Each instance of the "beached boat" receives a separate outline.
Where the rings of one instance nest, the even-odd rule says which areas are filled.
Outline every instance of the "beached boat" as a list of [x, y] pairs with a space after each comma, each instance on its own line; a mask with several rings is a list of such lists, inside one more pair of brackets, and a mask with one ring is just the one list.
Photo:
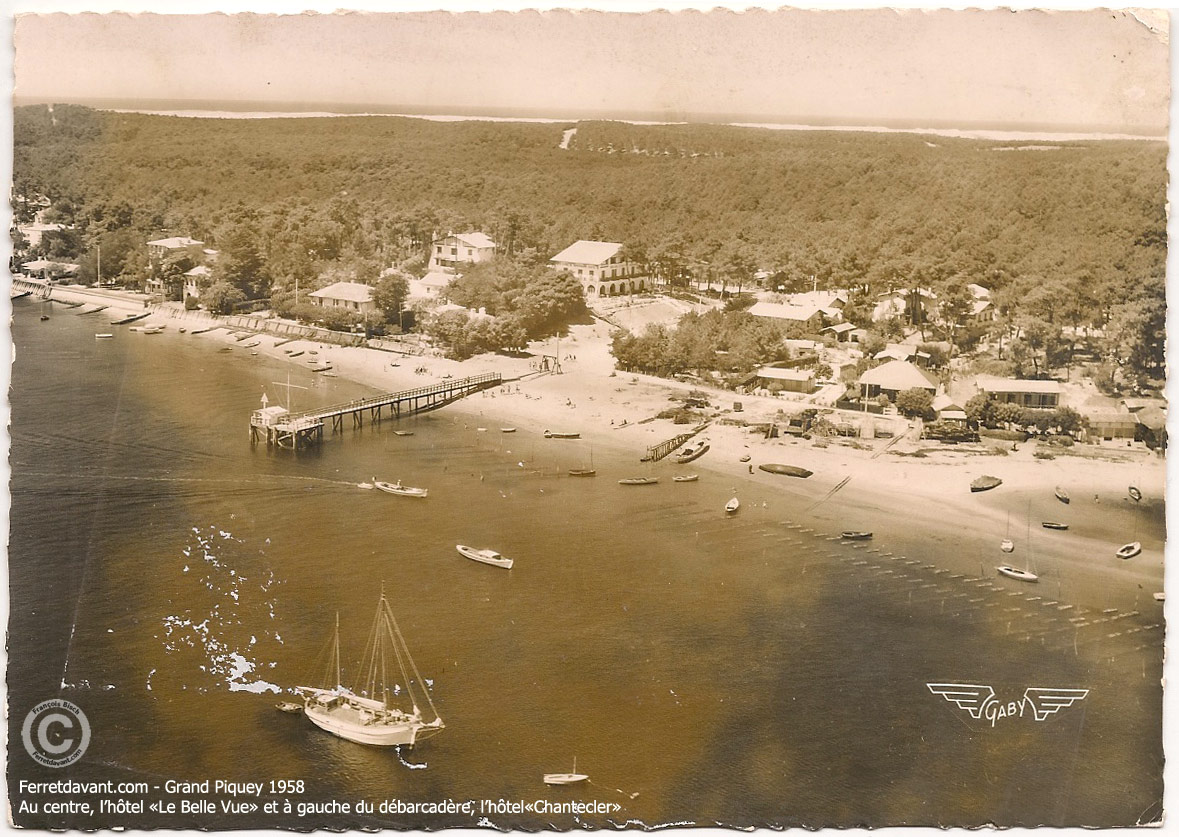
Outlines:
[[410, 436], [414, 435], [414, 431], [402, 430], [393, 430], [394, 435], [403, 437]]
[[10, 301], [23, 298], [31, 295], [32, 291], [26, 290], [27, 291], [15, 292], [10, 292]]
[[133, 314], [111, 321], [111, 325], [121, 325], [137, 321], [145, 318], [151, 315], [151, 312], [146, 312], [140, 313]]
[[843, 531], [840, 536], [846, 540], [868, 540], [873, 537], [873, 533], [869, 531]]
[[496, 551], [489, 549], [478, 549], [460, 544], [455, 546], [459, 553], [468, 559], [487, 564], [508, 569], [512, 569], [514, 559], [506, 558]]
[[725, 512], [731, 514], [736, 512], [740, 506], [740, 502], [738, 498], [734, 496], [725, 504]]
[[1062, 488], [1058, 486], [1055, 488], [1054, 495], [1059, 501], [1065, 504], [1069, 504], [1071, 500], [1069, 494]]
[[681, 464], [685, 464], [701, 457], [710, 449], [710, 445], [706, 442], [701, 441], [696, 447], [689, 446], [682, 449], [681, 452], [674, 457], [675, 462]]
[[574, 761], [573, 771], [569, 773], [554, 773], [544, 774], [543, 779], [544, 783], [550, 785], [570, 785], [588, 781], [589, 778], [587, 774], [582, 774], [577, 772], [576, 763], [576, 757]]
[[187, 329], [184, 327], [179, 328], [179, 333], [186, 333]]
[[1128, 488], [1128, 493], [1131, 499], [1138, 503], [1142, 498], [1142, 493], [1139, 488], [1131, 484]]
[[657, 484], [660, 480], [656, 477], [637, 477], [633, 478], [625, 478], [618, 481], [619, 485], [650, 485]]
[[980, 492], [990, 490], [1002, 484], [1002, 480], [996, 477], [988, 475], [983, 475], [971, 482], [970, 487], [971, 492]]
[[517, 428], [513, 427], [502, 427], [500, 429], [502, 433], [513, 433], [517, 432]]
[[[338, 615], [327, 655], [328, 659], [322, 680], [324, 687], [299, 686], [295, 690], [305, 696], [303, 711], [307, 718], [319, 728], [349, 741], [377, 746], [411, 746], [445, 728], [424, 681], [418, 671], [382, 589], [377, 614], [359, 669], [365, 679], [350, 689], [341, 684]], [[392, 705], [391, 700], [400, 695], [411, 708], [407, 710]], [[427, 706], [434, 719], [426, 723], [421, 706]], [[390, 671], [394, 659], [398, 667]]]
[[114, 335], [111, 333], [98, 333], [95, 335], [96, 339], [111, 339]]
[[1157, 592], [1153, 594], [1153, 599], [1159, 602], [1165, 602], [1165, 592]]
[[544, 438], [549, 439], [576, 439], [580, 438], [579, 432], [553, 432], [546, 429], [543, 433]]
[[765, 463], [758, 466], [760, 470], [770, 473], [801, 478], [806, 478], [814, 474], [810, 470], [796, 466], [774, 463]]
[[740, 457], [739, 462], [744, 463], [751, 461], [751, 456], [747, 454]]
[[1002, 575], [1018, 580], [1028, 582], [1038, 582], [1038, 575], [1027, 570], [1018, 568], [1008, 565], [1001, 565], [995, 568]]
[[1000, 544], [1000, 550], [1005, 553], [1011, 553], [1015, 550], [1014, 542], [1010, 539], [1003, 539]]
[[699, 479], [699, 474], [689, 474], [687, 475], [676, 475], [672, 477], [673, 482], [693, 482]]
[[303, 355], [305, 353], [301, 350], [299, 351], [292, 352], [288, 354], [288, 358], [295, 358]]
[[1136, 541], [1128, 543], [1119, 548], [1116, 552], [1117, 557], [1124, 559], [1128, 559], [1136, 556], [1142, 552], [1141, 543]]
[[164, 332], [164, 326], [160, 325], [150, 325], [142, 328], [142, 332], [145, 334], [158, 334]]
[[1042, 521], [1042, 527], [1046, 529], [1059, 530], [1066, 530], [1070, 529], [1068, 524], [1050, 521]]
[[379, 481], [374, 478], [372, 483], [377, 489], [385, 492], [402, 496], [425, 498], [428, 494], [429, 489], [405, 486], [399, 480], [394, 483]]

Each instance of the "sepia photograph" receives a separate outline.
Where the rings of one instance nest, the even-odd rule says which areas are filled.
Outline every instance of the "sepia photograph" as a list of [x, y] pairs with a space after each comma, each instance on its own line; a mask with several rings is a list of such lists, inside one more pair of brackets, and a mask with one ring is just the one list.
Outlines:
[[10, 366], [6, 772], [9, 826], [35, 830], [598, 830], [935, 827], [1160, 827], [1164, 819], [1167, 164], [1171, 78], [1168, 12], [1139, 9], [589, 9], [441, 11], [124, 12], [42, 3], [14, 16], [8, 249]]

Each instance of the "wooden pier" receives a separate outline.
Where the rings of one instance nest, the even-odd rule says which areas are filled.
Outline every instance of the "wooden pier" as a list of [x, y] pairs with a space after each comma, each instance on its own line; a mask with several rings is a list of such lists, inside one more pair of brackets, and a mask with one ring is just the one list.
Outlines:
[[425, 387], [361, 399], [343, 404], [294, 413], [290, 413], [284, 407], [264, 407], [250, 415], [250, 439], [252, 443], [263, 440], [269, 445], [296, 450], [322, 441], [325, 424], [330, 421], [333, 432], [344, 430], [345, 417], [351, 417], [353, 428], [363, 427], [366, 417], [375, 424], [385, 418], [398, 418], [439, 408], [476, 392], [502, 385], [501, 373], [486, 373], [461, 379], [445, 381]]
[[648, 448], [647, 453], [640, 461], [645, 462], [651, 462], [658, 461], [665, 457], [706, 428], [709, 424], [705, 422], [697, 426], [690, 431], [676, 436], [670, 439]]

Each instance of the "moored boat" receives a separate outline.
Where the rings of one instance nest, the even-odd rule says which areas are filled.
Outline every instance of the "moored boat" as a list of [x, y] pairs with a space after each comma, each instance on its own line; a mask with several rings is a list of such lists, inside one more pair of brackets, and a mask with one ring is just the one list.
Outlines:
[[1002, 479], [988, 475], [983, 475], [971, 482], [970, 487], [971, 492], [980, 492], [990, 490], [1002, 484]]
[[573, 771], [569, 773], [554, 773], [544, 774], [543, 779], [544, 783], [551, 785], [566, 785], [575, 784], [587, 781], [589, 778], [587, 774], [582, 774], [577, 772], [576, 763], [576, 757], [574, 761]]
[[580, 436], [579, 432], [553, 432], [546, 429], [543, 433], [544, 438], [549, 439], [578, 439]]
[[416, 487], [404, 486], [399, 479], [394, 483], [379, 481], [374, 478], [373, 484], [377, 489], [385, 492], [404, 496], [425, 498], [428, 494], [428, 489]]
[[1137, 556], [1142, 550], [1140, 542], [1132, 542], [1126, 544], [1119, 548], [1116, 552], [1117, 557], [1124, 559], [1128, 559]]
[[114, 335], [111, 333], [98, 333], [95, 335], [96, 339], [111, 339]]
[[1068, 524], [1050, 521], [1042, 521], [1042, 527], [1046, 529], [1059, 530], [1068, 530], [1069, 526]]
[[1069, 504], [1071, 500], [1069, 495], [1066, 490], [1058, 486], [1056, 486], [1054, 493], [1055, 497], [1061, 502], [1065, 504]]
[[758, 466], [760, 470], [770, 473], [801, 478], [806, 478], [812, 475], [812, 471], [801, 467], [777, 463], [765, 463]]
[[846, 540], [868, 540], [873, 537], [873, 533], [870, 531], [843, 531], [840, 536]]
[[514, 427], [501, 427], [500, 429], [502, 433], [515, 433], [518, 429]]
[[302, 704], [288, 701], [284, 701], [276, 704], [275, 708], [279, 711], [290, 713], [300, 713], [303, 709]]
[[1001, 551], [1005, 553], [1012, 553], [1015, 548], [1013, 541], [1009, 539], [1005, 539], [1001, 541], [1000, 546]]
[[1018, 580], [1028, 582], [1038, 582], [1038, 575], [1028, 570], [1015, 567], [1008, 565], [1001, 565], [996, 568], [1001, 575]]
[[734, 496], [725, 504], [725, 511], [730, 514], [734, 513], [740, 508], [740, 502], [738, 498]]
[[403, 437], [410, 436], [414, 435], [414, 431], [400, 430], [393, 430], [394, 435]]
[[1140, 490], [1137, 486], [1131, 485], [1128, 488], [1128, 493], [1131, 499], [1138, 503], [1142, 498], [1142, 494]]
[[672, 477], [673, 482], [693, 482], [699, 479], [699, 474], [689, 474], [687, 475], [676, 475]]
[[636, 477], [632, 478], [625, 478], [618, 481], [619, 485], [650, 485], [658, 483], [659, 479], [656, 477]]
[[[417, 741], [442, 730], [444, 726], [427, 689], [427, 683], [421, 678], [382, 589], [377, 615], [358, 671], [367, 673], [365, 680], [350, 690], [341, 684], [338, 617], [329, 649], [327, 667], [323, 674], [324, 687], [296, 686], [296, 691], [304, 695], [303, 712], [314, 725], [345, 740], [377, 746], [414, 746]], [[395, 658], [400, 677], [394, 688], [386, 679], [386, 662]], [[391, 699], [403, 693], [412, 708], [408, 711], [391, 705]], [[427, 723], [419, 706], [428, 707], [435, 718]]]
[[590, 468], [582, 468], [580, 469], [571, 469], [567, 472], [570, 476], [581, 477], [588, 477], [596, 475], [596, 469]]
[[508, 569], [511, 569], [513, 565], [513, 559], [504, 557], [499, 553], [490, 549], [478, 549], [465, 545], [459, 544], [455, 546], [459, 553], [465, 557], [475, 561]]

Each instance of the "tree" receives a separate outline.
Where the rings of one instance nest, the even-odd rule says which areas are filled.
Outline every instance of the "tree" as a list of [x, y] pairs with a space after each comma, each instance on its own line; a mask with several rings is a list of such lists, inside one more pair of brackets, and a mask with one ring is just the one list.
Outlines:
[[209, 311], [216, 314], [228, 314], [233, 312], [237, 305], [245, 301], [245, 294], [238, 288], [222, 280], [212, 283], [203, 293], [201, 298]]
[[989, 426], [997, 422], [996, 409], [997, 403], [992, 396], [984, 392], [980, 392], [968, 400], [964, 407], [968, 421], [979, 426]]
[[933, 397], [928, 390], [920, 388], [912, 388], [898, 393], [896, 401], [896, 407], [901, 414], [910, 418], [919, 418], [931, 420], [937, 416], [932, 407]]
[[400, 323], [401, 312], [408, 294], [408, 283], [405, 277], [399, 273], [390, 273], [381, 279], [372, 290], [372, 300], [382, 312], [387, 323], [391, 325]]

